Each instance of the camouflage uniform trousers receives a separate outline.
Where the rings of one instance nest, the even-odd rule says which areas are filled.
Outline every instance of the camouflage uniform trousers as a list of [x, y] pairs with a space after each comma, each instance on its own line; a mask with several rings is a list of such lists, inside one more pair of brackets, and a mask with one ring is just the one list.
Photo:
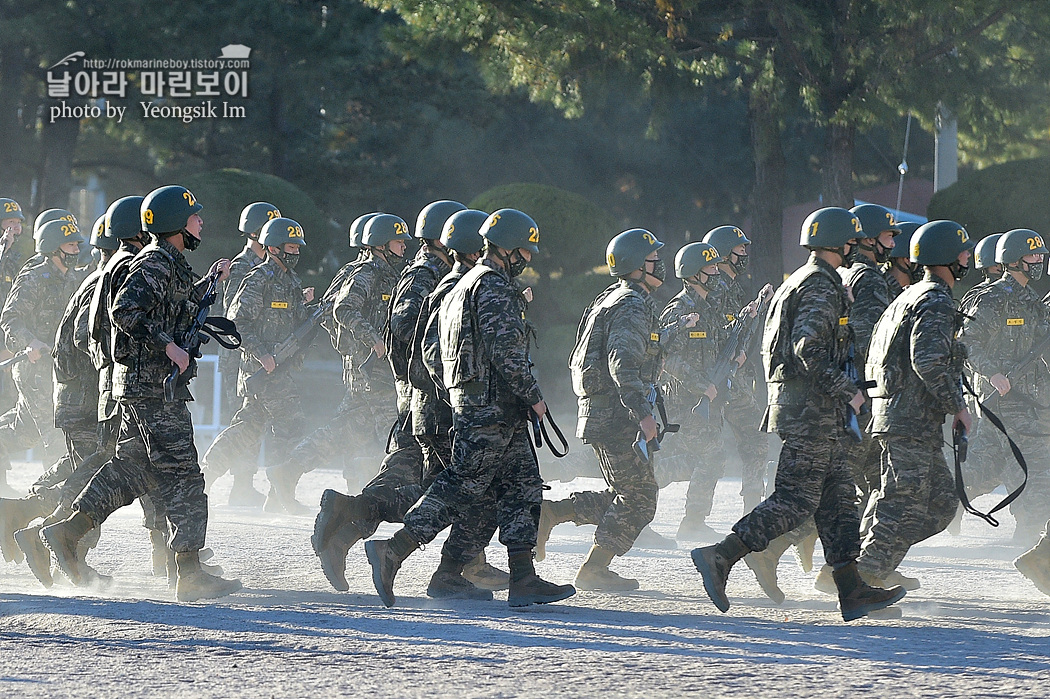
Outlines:
[[234, 415], [228, 427], [218, 435], [205, 453], [204, 464], [212, 480], [230, 472], [250, 478], [256, 473], [260, 448], [264, 437], [269, 431], [275, 439], [267, 442], [268, 450], [272, 447], [275, 464], [283, 462], [294, 445], [294, 440], [304, 432], [306, 420], [298, 390], [292, 378], [285, 372], [272, 378], [258, 396], [244, 397], [241, 407]]
[[166, 402], [162, 399], [143, 398], [121, 402], [121, 420], [114, 458], [97, 471], [73, 504], [74, 509], [86, 513], [97, 526], [118, 509], [147, 494], [158, 509], [163, 508], [171, 528], [170, 548], [177, 552], [197, 551], [204, 547], [208, 520], [207, 497], [204, 492], [204, 478], [199, 466], [190, 413], [184, 401]]
[[0, 418], [0, 452], [7, 456], [43, 445], [45, 463], [53, 463], [62, 457], [64, 441], [61, 431], [54, 426], [53, 388], [50, 361], [41, 360], [34, 364], [23, 363], [15, 366], [12, 372], [18, 393], [16, 404]]
[[857, 490], [858, 511], [862, 514], [862, 532], [867, 532], [871, 525], [865, 514], [869, 510], [874, 494], [881, 486], [883, 469], [881, 465], [882, 449], [880, 442], [865, 430], [863, 433], [864, 439], [860, 444], [851, 439], [848, 443], [848, 450], [847, 459]]
[[511, 552], [535, 549], [542, 496], [542, 482], [536, 456], [528, 437], [526, 423], [473, 426], [457, 421], [449, 466], [439, 474], [421, 499], [405, 514], [404, 521], [406, 530], [420, 544], [430, 543], [445, 527], [453, 527], [442, 554], [463, 563], [469, 562], [486, 548], [498, 525], [500, 542]]
[[609, 487], [606, 491], [573, 493], [571, 497], [574, 507], [574, 522], [578, 525], [597, 524], [594, 540], [602, 548], [622, 556], [630, 550], [642, 529], [654, 519], [657, 507], [658, 487], [651, 462], [642, 461], [633, 450], [634, 436], [610, 436], [605, 442], [592, 441], [591, 445], [598, 459], [601, 471]]
[[881, 447], [881, 486], [874, 494], [868, 506], [872, 524], [864, 539], [858, 564], [860, 570], [883, 579], [899, 566], [911, 546], [943, 531], [954, 518], [959, 501], [955, 493], [954, 476], [947, 464], [940, 444], [918, 439], [881, 435], [876, 439]]
[[296, 464], [303, 474], [322, 466], [337, 463], [344, 467], [344, 475], [349, 482], [353, 477], [351, 462], [344, 463], [344, 456], [367, 453], [377, 448], [382, 448], [387, 443], [391, 426], [397, 417], [394, 391], [384, 390], [363, 391], [359, 390], [348, 390], [339, 404], [336, 413], [327, 423], [310, 434], [288, 453], [288, 463]]
[[674, 482], [689, 481], [685, 506], [686, 517], [705, 519], [711, 512], [717, 482], [724, 475], [726, 455], [722, 442], [720, 425], [716, 422], [701, 419], [690, 412], [691, 407], [672, 405], [668, 407], [680, 421], [681, 427], [680, 432], [668, 436], [654, 460], [655, 481], [661, 489]]
[[[79, 484], [79, 488], [83, 488], [91, 474], [85, 479], [74, 478], [86, 460], [93, 455], [98, 447], [98, 422], [90, 418], [70, 423], [62, 428], [68, 453], [36, 480], [32, 488], [33, 492], [42, 497], [47, 506], [53, 511], [62, 506], [68, 507], [73, 498], [66, 498], [66, 493]], [[71, 496], [75, 497], [79, 492], [78, 488]]]
[[805, 524], [807, 519], [814, 520], [823, 546], [827, 563], [833, 566], [855, 560], [859, 554], [859, 531], [860, 519], [855, 502], [855, 486], [847, 461], [847, 445], [841, 440], [783, 435], [784, 442], [780, 454], [773, 493], [733, 526], [733, 530], [752, 551], [763, 551], [773, 539], [790, 532], [797, 538], [796, 529]]
[[741, 383], [734, 383], [727, 403], [723, 411], [724, 419], [732, 432], [742, 466], [740, 494], [744, 502], [744, 511], [748, 512], [763, 499], [765, 492], [765, 481], [768, 459], [768, 436], [759, 429], [762, 416], [762, 412], [752, 391]]
[[[1002, 421], [1025, 457], [1029, 473], [1025, 491], [1009, 507], [1017, 522], [1017, 531], [1037, 535], [1050, 512], [1050, 424], [1045, 411], [1038, 411], [1031, 406], [1020, 405], [1018, 400], [1007, 401], [1008, 394], [999, 401], [998, 409], [993, 408]], [[1006, 438], [986, 419], [982, 419], [974, 437], [970, 443], [968, 458], [963, 470], [967, 494], [970, 499], [989, 493], [1003, 483], [1011, 493], [1023, 480], [1023, 474], [1013, 456]]]
[[423, 455], [419, 443], [401, 427], [408, 415], [403, 413], [391, 437], [392, 449], [383, 460], [378, 474], [365, 485], [358, 498], [368, 508], [369, 520], [356, 521], [355, 525], [362, 534], [362, 538], [370, 537], [376, 530], [381, 522], [402, 522], [406, 512], [422, 497], [424, 491], [421, 481]]

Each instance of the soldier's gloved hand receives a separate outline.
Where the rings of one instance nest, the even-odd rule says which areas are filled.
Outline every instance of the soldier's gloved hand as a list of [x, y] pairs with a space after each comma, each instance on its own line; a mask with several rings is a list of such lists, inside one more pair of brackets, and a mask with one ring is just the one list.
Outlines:
[[276, 369], [276, 365], [274, 356], [269, 354], [260, 358], [259, 360], [262, 366], [268, 373], [272, 373]]
[[174, 342], [169, 342], [165, 348], [165, 354], [173, 363], [179, 367], [180, 373], [184, 372], [188, 369], [190, 360], [188, 353]]
[[308, 287], [303, 290], [303, 298], [305, 303], [309, 303], [313, 301], [315, 292], [314, 287]]
[[865, 397], [863, 392], [858, 391], [853, 398], [849, 403], [850, 407], [854, 410], [855, 414], [859, 414], [863, 406], [865, 401]]
[[972, 430], [972, 417], [969, 412], [965, 407], [964, 409], [955, 414], [952, 426], [954, 431], [957, 425], [961, 424], [967, 433], [968, 435]]
[[658, 435], [658, 426], [656, 420], [652, 415], [649, 415], [639, 422], [639, 426], [645, 437], [647, 442], [656, 439]]
[[27, 347], [28, 351], [27, 358], [31, 363], [35, 363], [48, 348], [46, 344], [34, 339]]
[[231, 260], [224, 258], [214, 262], [209, 271], [209, 275], [219, 274], [219, 282], [225, 281], [229, 277]]
[[377, 359], [381, 359], [385, 356], [386, 352], [386, 344], [381, 340], [374, 345], [373, 344], [372, 350], [375, 352]]
[[536, 415], [541, 422], [547, 412], [547, 408], [544, 400], [541, 400], [537, 403], [530, 407]]
[[1009, 379], [1005, 375], [998, 373], [989, 378], [989, 382], [998, 392], [1002, 396], [1007, 394], [1011, 389], [1011, 384]]

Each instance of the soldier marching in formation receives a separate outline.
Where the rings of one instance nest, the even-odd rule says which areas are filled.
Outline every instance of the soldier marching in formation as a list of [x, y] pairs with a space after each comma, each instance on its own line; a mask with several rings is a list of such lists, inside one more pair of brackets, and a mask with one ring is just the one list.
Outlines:
[[[887, 608], [919, 585], [897, 570], [911, 546], [947, 528], [960, 504], [941, 444], [946, 415], [954, 432], [971, 436], [974, 476], [966, 485], [971, 497], [1017, 483], [1003, 436], [982, 422], [976, 430], [963, 386], [972, 380], [980, 397], [990, 393], [1029, 462], [1028, 489], [1012, 506], [1019, 541], [1035, 542], [1050, 510], [1050, 466], [1043, 449], [1050, 424], [1050, 373], [1026, 359], [1050, 333], [1050, 309], [1028, 287], [1041, 276], [1048, 252], [1039, 233], [1023, 228], [987, 237], [976, 246], [955, 222], [901, 223], [877, 205], [820, 209], [807, 219], [800, 237], [811, 258], [778, 289], [763, 320], [769, 284], [753, 300], [747, 289], [748, 237], [736, 226], [720, 226], [676, 252], [674, 271], [683, 288], [660, 313], [651, 294], [664, 282], [663, 243], [647, 229], [629, 229], [610, 240], [606, 260], [615, 281], [585, 309], [568, 365], [578, 404], [577, 435], [592, 447], [609, 488], [546, 502], [529, 430], [545, 428], [548, 410], [531, 367], [527, 297], [515, 280], [539, 249], [539, 226], [514, 208], [487, 214], [444, 199], [422, 209], [412, 236], [403, 218], [375, 211], [350, 226], [349, 246], [361, 252], [340, 270], [317, 304], [294, 271], [306, 239], [302, 227], [266, 201], [245, 206], [238, 225], [247, 242], [233, 262], [219, 260], [198, 280], [185, 258], [201, 241], [200, 203], [182, 186], [117, 200], [93, 226], [90, 242], [102, 258], [94, 271], [77, 268], [82, 235], [68, 210], [45, 210], [34, 223], [35, 256], [26, 260], [18, 242], [25, 216], [17, 202], [0, 198], [0, 322], [19, 395], [0, 423], [3, 456], [42, 443], [50, 468], [25, 496], [0, 499], [0, 548], [8, 561], [26, 559], [35, 576], [50, 587], [54, 565], [76, 584], [106, 584], [85, 558], [108, 514], [140, 497], [154, 548], [154, 574], [170, 576], [179, 601], [226, 596], [241, 587], [206, 563], [207, 498], [186, 403], [195, 367], [197, 320], [218, 295], [241, 340], [222, 353], [223, 375], [235, 374], [240, 408], [204, 456], [208, 481], [233, 473], [230, 503], [298, 514], [310, 511], [294, 499], [301, 474], [337, 457], [351, 486], [346, 455], [386, 446], [379, 472], [356, 496], [325, 489], [310, 542], [332, 587], [347, 591], [346, 553], [385, 521], [404, 523], [392, 538], [364, 543], [381, 602], [393, 606], [396, 573], [412, 552], [452, 526], [426, 593], [437, 598], [492, 599], [492, 590], [509, 588], [510, 606], [551, 603], [583, 590], [630, 591], [639, 583], [609, 569], [613, 559], [628, 552], [655, 515], [659, 487], [677, 479], [690, 481], [678, 538], [705, 539], [715, 484], [724, 474], [723, 425], [728, 425], [740, 450], [745, 515], [721, 542], [691, 552], [707, 593], [722, 612], [730, 608], [725, 587], [731, 567], [742, 558], [777, 603], [776, 560], [794, 542], [805, 568], [817, 533], [823, 541], [829, 584], [847, 621]], [[347, 393], [330, 423], [301, 439], [307, 423], [295, 378], [316, 325], [325, 326], [342, 358]], [[593, 545], [570, 586], [547, 582], [534, 570], [555, 525], [597, 524]], [[761, 369], [770, 397], [759, 427], [759, 377], [739, 332], [744, 322], [764, 322]], [[1050, 542], [1045, 534], [1015, 565], [1050, 595]], [[776, 432], [783, 441], [774, 487], [765, 500], [765, 435]], [[509, 555], [510, 575], [485, 563], [484, 551], [497, 531]], [[966, 272], [971, 252], [984, 278], [956, 304], [951, 291]], [[252, 486], [264, 436], [272, 462], [268, 497]], [[422, 245], [407, 268], [406, 242], [412, 237]]]

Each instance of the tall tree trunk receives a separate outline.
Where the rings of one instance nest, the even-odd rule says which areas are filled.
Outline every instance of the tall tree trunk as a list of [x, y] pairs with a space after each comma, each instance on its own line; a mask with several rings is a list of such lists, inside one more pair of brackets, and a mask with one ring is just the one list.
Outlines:
[[22, 104], [23, 77], [27, 67], [25, 48], [21, 42], [5, 42], [0, 42], [0, 133], [3, 145], [3, 152], [0, 156], [0, 191], [6, 197], [15, 197], [24, 207], [29, 205], [31, 170], [27, 165], [26, 132], [19, 119], [19, 110]]
[[848, 209], [854, 207], [853, 174], [852, 167], [856, 127], [852, 125], [847, 126], [830, 124], [826, 133], [824, 165], [822, 172], [822, 190], [823, 206], [836, 206]]
[[80, 121], [76, 119], [58, 119], [53, 124], [45, 120], [42, 131], [41, 146], [43, 156], [41, 166], [38, 210], [49, 208], [68, 208], [70, 204], [70, 195], [72, 187], [72, 170], [80, 125]]
[[751, 89], [749, 97], [749, 110], [750, 132], [755, 171], [754, 188], [751, 195], [752, 241], [751, 254], [753, 262], [752, 277], [760, 283], [770, 282], [777, 287], [782, 280], [784, 271], [782, 237], [783, 217], [783, 195], [785, 171], [785, 159], [782, 147], [780, 117], [775, 97], [766, 90], [756, 86]]

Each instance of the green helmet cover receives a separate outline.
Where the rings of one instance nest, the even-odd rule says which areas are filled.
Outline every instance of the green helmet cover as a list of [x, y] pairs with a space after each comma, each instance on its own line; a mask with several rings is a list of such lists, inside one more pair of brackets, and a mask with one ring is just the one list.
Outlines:
[[267, 202], [255, 202], [246, 206], [240, 213], [238, 228], [241, 233], [246, 236], [250, 236], [259, 233], [264, 225], [268, 222], [281, 217], [281, 213], [277, 207]]
[[10, 198], [0, 198], [0, 219], [16, 218], [21, 221], [25, 221], [25, 216], [18, 202]]
[[724, 225], [712, 229], [703, 237], [702, 242], [706, 243], [715, 247], [721, 257], [725, 258], [729, 256], [733, 249], [741, 244], [746, 245], [752, 243], [738, 226]]
[[917, 229], [910, 240], [910, 260], [917, 264], [927, 266], [945, 266], [955, 262], [961, 252], [974, 249], [975, 244], [963, 226], [953, 221], [945, 220], [929, 221]]
[[350, 226], [348, 232], [349, 248], [359, 248], [363, 246], [362, 239], [365, 225], [373, 218], [383, 212], [372, 212], [360, 216], [353, 221]]
[[390, 214], [379, 214], [368, 220], [364, 227], [362, 237], [362, 245], [370, 247], [379, 247], [393, 240], [400, 239], [408, 241], [410, 237], [408, 224], [400, 217]]
[[488, 216], [480, 231], [485, 240], [499, 247], [509, 251], [520, 248], [529, 250], [533, 254], [538, 253], [540, 236], [538, 225], [530, 216], [518, 210], [509, 208], [498, 210]]
[[128, 196], [114, 201], [106, 211], [106, 224], [109, 234], [117, 240], [124, 240], [134, 238], [142, 233], [140, 210], [144, 197], [138, 196]]
[[440, 241], [446, 248], [467, 255], [480, 252], [484, 245], [484, 239], [479, 232], [488, 218], [488, 214], [482, 211], [471, 209], [465, 209], [454, 213], [446, 219], [442, 231]]
[[978, 269], [983, 269], [991, 267], [998, 264], [995, 260], [995, 256], [996, 244], [1003, 234], [1001, 233], [996, 233], [987, 236], [979, 241], [976, 245], [974, 252], [974, 266]]
[[60, 219], [47, 222], [40, 228], [40, 235], [36, 242], [36, 252], [48, 255], [55, 252], [62, 244], [73, 242], [83, 242], [84, 239], [76, 223]]
[[183, 231], [190, 216], [198, 212], [203, 208], [187, 188], [176, 185], [168, 185], [154, 190], [145, 197], [141, 205], [141, 219], [142, 229], [156, 235], [163, 235]]
[[857, 217], [861, 224], [863, 238], [877, 238], [883, 231], [890, 230], [895, 236], [901, 233], [902, 229], [891, 211], [885, 207], [875, 204], [861, 204], [849, 210]]
[[1017, 262], [1023, 257], [1030, 254], [1050, 254], [1041, 235], [1030, 229], [1013, 229], [1003, 234], [996, 244], [995, 262], [1009, 265]]
[[457, 212], [465, 210], [466, 206], [458, 202], [449, 200], [439, 200], [429, 204], [421, 210], [417, 217], [414, 233], [414, 237], [421, 240], [439, 240], [443, 231], [443, 227], [448, 218]]
[[302, 246], [306, 246], [305, 238], [303, 229], [299, 223], [292, 219], [284, 217], [277, 217], [264, 224], [260, 230], [259, 243], [265, 246], [280, 248], [285, 244], [292, 243]]
[[842, 248], [851, 240], [857, 239], [863, 235], [860, 221], [856, 216], [846, 209], [835, 207], [828, 207], [817, 210], [809, 215], [803, 224], [800, 237], [800, 246], [814, 248]]
[[679, 250], [675, 257], [675, 276], [680, 279], [687, 279], [697, 275], [703, 267], [723, 261], [724, 259], [717, 247], [707, 242], [695, 242], [686, 245]]
[[39, 239], [41, 230], [44, 225], [52, 221], [61, 220], [78, 224], [77, 219], [72, 213], [64, 209], [53, 208], [45, 210], [38, 214], [34, 222], [34, 241]]
[[627, 230], [615, 236], [607, 245], [606, 259], [611, 276], [622, 276], [627, 275], [643, 267], [646, 259], [653, 251], [658, 250], [664, 246], [650, 231], [641, 228]]

